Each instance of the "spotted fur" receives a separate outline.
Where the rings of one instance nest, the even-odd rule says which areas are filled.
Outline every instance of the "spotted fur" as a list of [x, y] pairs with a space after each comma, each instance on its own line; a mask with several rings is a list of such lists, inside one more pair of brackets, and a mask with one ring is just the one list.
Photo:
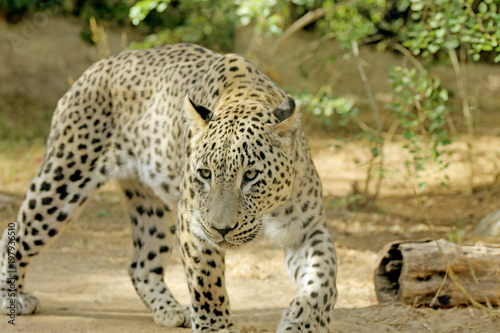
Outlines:
[[[285, 249], [287, 269], [299, 289], [289, 309], [284, 312], [278, 332], [328, 332], [333, 308], [337, 296], [335, 251], [325, 224], [321, 185], [292, 99], [244, 58], [235, 54], [222, 55], [195, 45], [180, 44], [156, 49], [127, 51], [97, 62], [81, 76], [59, 102], [54, 115], [43, 164], [30, 184], [14, 225], [16, 238], [13, 242], [6, 229], [0, 242], [0, 311], [6, 312], [12, 298], [8, 291], [12, 282], [16, 287], [15, 301], [17, 314], [30, 314], [37, 310], [37, 298], [23, 290], [23, 282], [28, 263], [59, 235], [95, 189], [110, 180], [117, 180], [123, 188], [132, 224], [134, 252], [129, 272], [136, 290], [159, 324], [167, 326], [192, 326], [193, 331], [236, 332], [231, 316], [224, 275], [224, 252], [226, 248], [243, 245], [265, 235]], [[191, 307], [180, 306], [164, 283], [164, 272], [170, 252], [176, 244], [176, 238], [180, 239], [180, 249], [191, 297]], [[13, 254], [16, 263], [8, 264]], [[8, 275], [15, 268], [17, 276]]]

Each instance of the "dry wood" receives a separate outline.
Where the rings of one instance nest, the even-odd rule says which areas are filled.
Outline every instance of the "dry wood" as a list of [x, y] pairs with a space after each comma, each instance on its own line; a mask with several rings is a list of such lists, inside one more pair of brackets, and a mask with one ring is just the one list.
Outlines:
[[[387, 244], [378, 256], [374, 279], [376, 292], [380, 303], [389, 303], [400, 302], [417, 306], [426, 305], [437, 307], [449, 307], [470, 304], [472, 299], [480, 303], [491, 305], [500, 305], [500, 247], [478, 245], [472, 246], [458, 245], [441, 239], [437, 241], [432, 240], [408, 241], [400, 241]], [[454, 272], [456, 279], [468, 295], [464, 294], [450, 278], [449, 268]]]

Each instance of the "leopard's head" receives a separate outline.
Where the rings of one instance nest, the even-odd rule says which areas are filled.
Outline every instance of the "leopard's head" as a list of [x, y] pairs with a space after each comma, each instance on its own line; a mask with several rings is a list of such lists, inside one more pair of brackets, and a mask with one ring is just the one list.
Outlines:
[[213, 111], [194, 103], [187, 96], [184, 105], [190, 122], [186, 147], [186, 162], [184, 167], [183, 204], [190, 210], [193, 220], [188, 222], [192, 232], [198, 237], [212, 242], [220, 246], [233, 246], [250, 242], [258, 236], [264, 215], [274, 210], [288, 200], [291, 194], [295, 176], [295, 171], [292, 153], [296, 132], [300, 125], [299, 117], [295, 111], [295, 104], [292, 98], [286, 97], [279, 106], [271, 107], [258, 102], [246, 101], [239, 101], [216, 107]]

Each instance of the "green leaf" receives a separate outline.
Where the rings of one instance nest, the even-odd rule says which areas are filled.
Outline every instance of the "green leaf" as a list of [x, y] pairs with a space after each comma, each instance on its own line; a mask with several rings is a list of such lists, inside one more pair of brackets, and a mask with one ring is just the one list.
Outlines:
[[487, 12], [488, 10], [488, 6], [485, 2], [481, 2], [478, 7], [480, 13], [484, 13], [483, 14]]
[[425, 3], [424, 1], [413, 1], [411, 5], [411, 9], [416, 12], [422, 11], [424, 9]]
[[406, 130], [405, 132], [404, 130], [403, 136], [405, 139], [410, 140], [414, 137], [415, 137], [415, 133], [411, 132], [413, 131]]
[[429, 44], [428, 48], [427, 48], [430, 53], [433, 54], [437, 52], [440, 48], [440, 46], [435, 44]]
[[460, 31], [462, 27], [460, 24], [454, 24], [449, 27], [451, 33], [456, 33], [460, 32]]
[[418, 191], [422, 191], [427, 187], [427, 183], [425, 182], [421, 182], [423, 183], [420, 183], [418, 187]]
[[444, 37], [446, 33], [446, 29], [444, 28], [440, 28], [435, 31], [435, 36], [438, 38], [442, 38]]
[[441, 89], [443, 90], [440, 90], [438, 95], [440, 99], [444, 101], [448, 101], [449, 96], [448, 95], [448, 91], [445, 89]]
[[484, 44], [486, 45], [483, 45], [482, 50], [485, 51], [491, 51], [493, 50], [493, 46], [488, 44]]

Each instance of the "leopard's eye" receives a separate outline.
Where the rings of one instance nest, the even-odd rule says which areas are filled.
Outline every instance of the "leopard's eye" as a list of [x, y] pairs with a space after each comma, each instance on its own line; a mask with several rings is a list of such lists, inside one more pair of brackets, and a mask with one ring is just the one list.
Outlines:
[[210, 180], [212, 175], [210, 170], [208, 169], [198, 169], [198, 172], [201, 178], [208, 180]]
[[244, 178], [243, 176], [244, 181], [249, 182], [253, 180], [258, 176], [259, 172], [255, 170], [249, 170], [244, 173]]

